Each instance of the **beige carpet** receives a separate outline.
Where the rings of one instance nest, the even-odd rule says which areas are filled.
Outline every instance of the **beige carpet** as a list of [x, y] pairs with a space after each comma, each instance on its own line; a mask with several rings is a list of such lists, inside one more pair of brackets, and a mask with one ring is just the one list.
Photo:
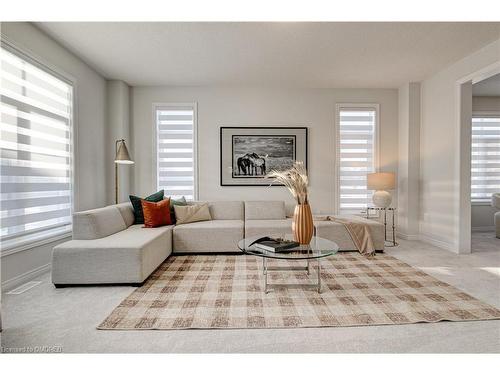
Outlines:
[[500, 239], [496, 238], [495, 231], [489, 232], [473, 232], [471, 238], [471, 244], [472, 252], [493, 251], [500, 251]]
[[[500, 319], [500, 310], [487, 304], [388, 255], [380, 254], [373, 258], [367, 258], [355, 253], [341, 253], [322, 261], [323, 294], [318, 294], [314, 289], [276, 289], [265, 295], [263, 288], [262, 262], [260, 258], [241, 255], [220, 255], [172, 256], [161, 265], [142, 287], [138, 288], [128, 297], [99, 325], [97, 329], [137, 330], [142, 329], [181, 329], [200, 328], [205, 329], [278, 328], [406, 324], [420, 322], [457, 321]], [[309, 276], [304, 272], [271, 272], [268, 277], [271, 283], [295, 282], [302, 283], [316, 280], [314, 272]]]

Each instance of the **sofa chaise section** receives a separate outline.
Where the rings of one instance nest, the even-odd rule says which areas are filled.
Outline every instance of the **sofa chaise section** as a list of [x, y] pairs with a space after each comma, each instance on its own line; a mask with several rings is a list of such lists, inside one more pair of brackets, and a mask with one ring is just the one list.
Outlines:
[[[355, 245], [344, 225], [334, 221], [315, 221], [314, 223], [316, 231], [316, 235], [323, 238], [336, 242], [340, 250], [351, 251], [357, 250]], [[336, 215], [336, 217], [362, 223], [367, 224], [371, 234], [373, 243], [376, 251], [384, 251], [384, 242], [385, 238], [384, 231], [385, 229], [383, 224], [376, 221], [353, 215]]]
[[215, 202], [208, 202], [212, 220], [176, 225], [173, 230], [173, 245], [174, 253], [202, 253], [239, 252], [237, 245], [239, 240], [244, 239], [244, 206], [242, 201], [219, 201]]
[[[286, 217], [285, 203], [282, 201], [247, 201], [245, 204], [245, 237], [273, 235], [274, 236], [279, 236], [292, 233], [292, 219]], [[314, 223], [317, 236], [330, 240], [338, 244], [340, 250], [351, 251], [355, 251], [356, 247], [344, 225], [333, 221], [315, 221]], [[338, 217], [367, 224], [370, 230], [376, 251], [384, 251], [384, 225], [376, 221], [353, 215], [339, 215]]]
[[55, 247], [52, 254], [52, 282], [57, 286], [80, 284], [140, 284], [172, 253], [172, 226], [156, 228], [144, 228], [141, 224], [133, 225], [133, 212], [130, 204], [126, 203], [73, 214], [73, 240], [66, 242]]

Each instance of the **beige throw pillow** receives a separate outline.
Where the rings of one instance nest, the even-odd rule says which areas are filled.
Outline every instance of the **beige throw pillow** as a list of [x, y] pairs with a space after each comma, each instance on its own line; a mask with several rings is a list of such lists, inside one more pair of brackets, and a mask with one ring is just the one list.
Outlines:
[[204, 203], [202, 204], [197, 204], [182, 206], [174, 206], [175, 213], [176, 219], [176, 224], [183, 224], [195, 222], [202, 221], [212, 220], [209, 209], [208, 203]]

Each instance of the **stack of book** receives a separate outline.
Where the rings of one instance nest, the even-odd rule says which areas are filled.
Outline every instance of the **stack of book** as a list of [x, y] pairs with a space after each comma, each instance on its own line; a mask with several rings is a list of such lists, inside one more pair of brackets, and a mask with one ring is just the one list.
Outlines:
[[281, 239], [275, 239], [267, 237], [260, 239], [255, 243], [255, 247], [262, 250], [273, 252], [280, 252], [293, 251], [293, 249], [299, 246], [299, 242], [285, 240]]

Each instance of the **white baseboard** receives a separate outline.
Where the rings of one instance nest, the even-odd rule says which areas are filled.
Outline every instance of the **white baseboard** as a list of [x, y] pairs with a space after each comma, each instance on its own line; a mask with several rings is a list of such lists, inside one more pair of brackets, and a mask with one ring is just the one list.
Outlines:
[[51, 267], [51, 263], [38, 267], [23, 274], [17, 276], [11, 279], [2, 282], [1, 287], [2, 291], [7, 291], [12, 289], [35, 278], [36, 277], [49, 271]]
[[456, 253], [457, 253], [455, 245], [441, 239], [436, 238], [433, 236], [422, 233], [418, 236], [421, 241], [451, 252]]
[[420, 240], [420, 238], [419, 234], [409, 234], [398, 232], [396, 234], [397, 239], [398, 238], [400, 238], [406, 240], [415, 241]]
[[496, 228], [495, 226], [482, 226], [480, 227], [472, 227], [472, 232], [493, 232], [497, 229]]

